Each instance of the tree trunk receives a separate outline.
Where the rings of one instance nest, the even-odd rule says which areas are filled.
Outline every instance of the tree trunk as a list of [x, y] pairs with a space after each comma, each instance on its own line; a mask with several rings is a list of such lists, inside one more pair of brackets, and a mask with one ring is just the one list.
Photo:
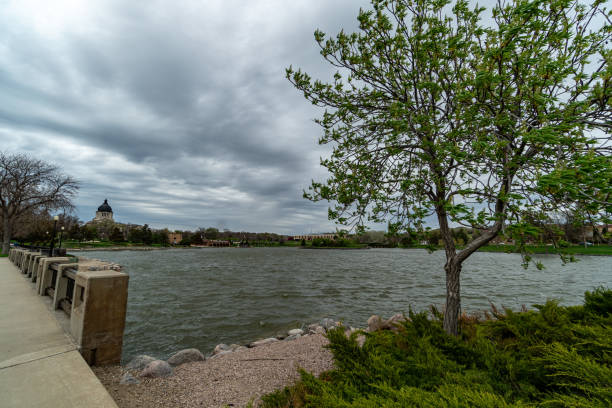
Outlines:
[[11, 226], [7, 214], [3, 214], [3, 235], [2, 250], [2, 254], [8, 254], [10, 248], [11, 230]]
[[460, 316], [461, 310], [460, 285], [460, 279], [461, 265], [456, 263], [454, 259], [448, 259], [445, 266], [446, 278], [446, 306], [444, 316], [443, 327], [446, 333], [455, 336], [458, 334], [458, 321]]
[[[456, 249], [451, 228], [449, 226], [446, 210], [442, 205], [436, 206], [436, 211], [440, 228], [440, 233], [445, 247], [446, 263], [444, 268], [446, 273], [446, 304], [444, 316], [443, 327], [447, 334], [455, 336], [458, 334], [458, 320], [461, 308], [460, 295], [460, 280], [461, 262], [457, 257]], [[444, 202], [443, 198], [438, 198], [440, 203]]]

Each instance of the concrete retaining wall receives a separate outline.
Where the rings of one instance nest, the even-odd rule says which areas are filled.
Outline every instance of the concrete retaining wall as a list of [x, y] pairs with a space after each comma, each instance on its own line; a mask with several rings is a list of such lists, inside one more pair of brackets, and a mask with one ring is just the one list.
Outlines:
[[41, 296], [52, 295], [51, 308], [56, 309], [62, 308], [70, 317], [70, 334], [76, 343], [83, 358], [91, 365], [106, 365], [120, 362], [127, 305], [128, 285], [128, 275], [117, 270], [117, 265], [82, 259], [75, 263], [75, 258], [65, 257], [50, 257], [37, 251], [18, 248], [10, 248], [9, 259], [21, 272], [25, 278], [35, 283], [35, 292]]

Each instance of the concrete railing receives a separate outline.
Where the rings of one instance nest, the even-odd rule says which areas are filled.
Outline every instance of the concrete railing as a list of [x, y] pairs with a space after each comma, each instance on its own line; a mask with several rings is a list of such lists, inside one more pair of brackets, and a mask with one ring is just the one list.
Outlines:
[[90, 365], [102, 365], [118, 363], [121, 358], [123, 336], [127, 305], [128, 283], [128, 275], [119, 271], [111, 269], [111, 264], [99, 262], [94, 266], [80, 262], [74, 262], [74, 258], [66, 257], [48, 257], [44, 251], [21, 248], [12, 248], [9, 253], [9, 259], [20, 270], [24, 277], [35, 283], [35, 290], [39, 295], [51, 297], [51, 306], [54, 310], [61, 309], [68, 315], [70, 320], [69, 331], [79, 348], [81, 354]]

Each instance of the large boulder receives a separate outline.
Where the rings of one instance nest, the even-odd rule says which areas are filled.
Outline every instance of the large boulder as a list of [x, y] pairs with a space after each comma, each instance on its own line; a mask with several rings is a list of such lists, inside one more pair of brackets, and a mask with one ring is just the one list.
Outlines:
[[194, 348], [185, 349], [178, 352], [171, 356], [167, 361], [170, 365], [174, 367], [187, 363], [206, 360], [205, 359], [204, 355], [198, 350]]
[[289, 336], [303, 335], [304, 331], [302, 329], [298, 328], [287, 331], [289, 332], [288, 333], [288, 337]]
[[320, 325], [321, 326], [326, 330], [328, 330], [338, 326], [338, 323], [332, 319], [330, 318], [325, 318], [321, 320]]
[[223, 356], [228, 354], [232, 354], [234, 352], [231, 350], [224, 350], [210, 356], [209, 359], [215, 359]]
[[325, 330], [322, 325], [316, 324], [312, 324], [308, 326], [308, 334], [325, 334]]
[[153, 378], [162, 377], [167, 377], [172, 375], [173, 371], [172, 367], [165, 361], [161, 360], [155, 360], [148, 364], [140, 374], [141, 377], [149, 377]]
[[212, 354], [215, 355], [216, 355], [224, 351], [230, 351], [231, 349], [232, 348], [228, 345], [223, 343], [216, 345], [214, 349]]
[[407, 319], [401, 314], [395, 314], [390, 318], [386, 320], [377, 315], [373, 315], [368, 319], [367, 323], [369, 332], [380, 330], [397, 330], [399, 325]]
[[150, 363], [156, 360], [156, 358], [146, 355], [136, 355], [126, 366], [126, 368], [132, 370], [141, 370], [147, 366]]
[[229, 345], [221, 343], [223, 344], [218, 344], [214, 349], [210, 357], [211, 358], [215, 358], [219, 356], [229, 354], [239, 350], [246, 349], [246, 347], [235, 344], [233, 344]]
[[380, 316], [376, 315], [372, 315], [367, 321], [368, 331], [372, 332], [383, 329], [384, 324], [383, 320]]
[[283, 339], [285, 341], [290, 341], [295, 340], [301, 337], [302, 335], [298, 333], [299, 334], [290, 335]]
[[385, 328], [388, 329], [393, 330], [397, 330], [401, 323], [406, 321], [407, 319], [403, 314], [399, 313], [392, 316], [392, 317], [385, 321]]
[[365, 335], [361, 334], [359, 334], [356, 339], [356, 341], [358, 345], [360, 348], [363, 347], [364, 343], [365, 343], [366, 339]]

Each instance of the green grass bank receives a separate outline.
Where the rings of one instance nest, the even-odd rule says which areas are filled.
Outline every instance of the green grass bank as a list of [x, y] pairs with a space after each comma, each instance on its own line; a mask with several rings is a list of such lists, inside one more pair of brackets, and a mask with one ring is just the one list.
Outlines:
[[365, 333], [366, 339], [361, 348], [357, 341], [358, 332], [347, 338], [341, 328], [329, 332], [330, 347], [337, 367], [318, 378], [301, 371], [301, 380], [296, 385], [264, 396], [263, 408], [311, 407], [341, 408], [415, 407], [432, 408], [487, 407], [612, 407], [612, 290], [600, 288], [586, 294], [583, 306], [562, 307], [553, 301], [535, 306], [536, 310], [520, 312], [493, 310], [481, 316], [461, 316], [460, 335], [456, 337], [446, 335], [442, 328], [442, 315], [434, 309], [429, 313], [409, 313], [409, 319], [396, 330]]

